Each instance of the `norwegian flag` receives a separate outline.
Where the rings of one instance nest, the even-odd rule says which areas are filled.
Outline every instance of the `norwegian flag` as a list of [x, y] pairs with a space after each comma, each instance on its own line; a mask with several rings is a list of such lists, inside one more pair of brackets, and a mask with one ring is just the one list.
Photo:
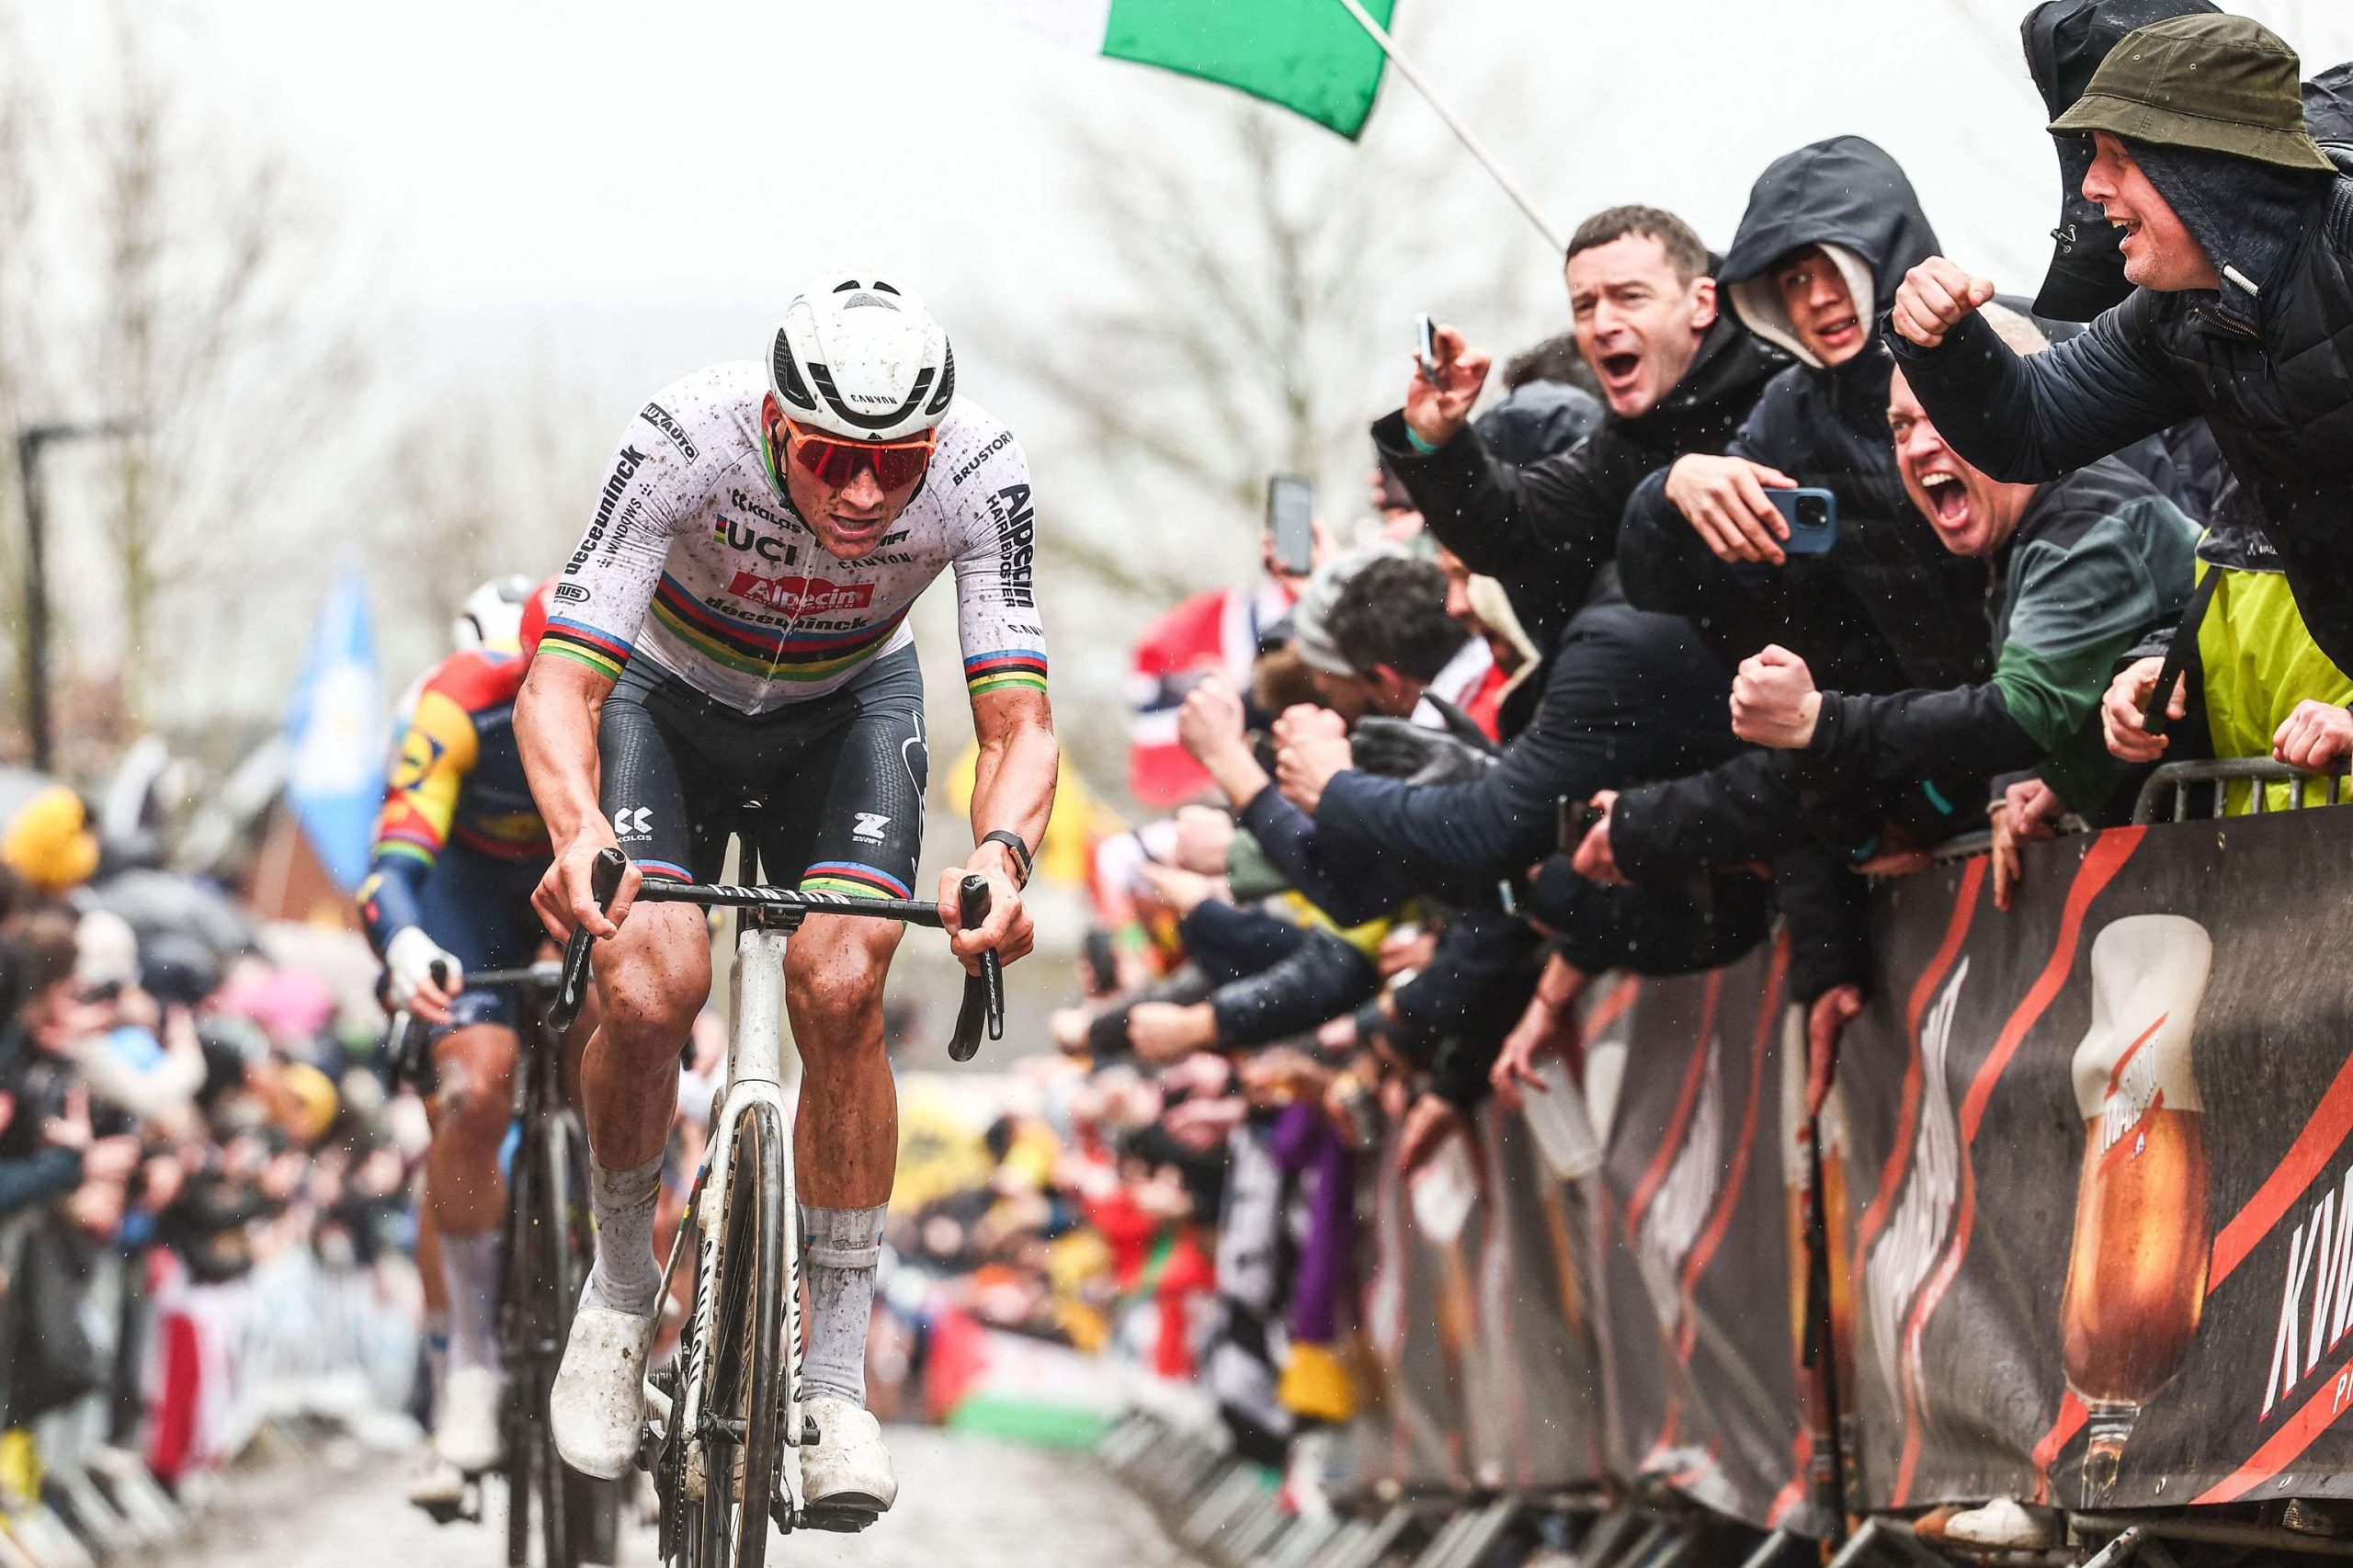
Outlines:
[[1273, 583], [1210, 591], [1185, 599], [1151, 624], [1134, 646], [1129, 687], [1131, 744], [1129, 788], [1139, 802], [1153, 810], [1171, 808], [1212, 787], [1207, 774], [1183, 748], [1177, 737], [1176, 714], [1188, 692], [1208, 674], [1221, 673], [1237, 691], [1246, 692], [1261, 634], [1289, 612], [1291, 596]]

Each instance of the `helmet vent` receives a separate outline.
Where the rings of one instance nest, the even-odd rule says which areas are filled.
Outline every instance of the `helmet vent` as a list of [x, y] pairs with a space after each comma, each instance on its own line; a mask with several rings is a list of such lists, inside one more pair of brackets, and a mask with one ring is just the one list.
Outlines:
[[773, 354], [773, 375], [775, 387], [784, 400], [802, 409], [814, 410], [817, 404], [803, 380], [798, 364], [791, 351], [786, 332], [780, 329], [776, 335]]
[[955, 383], [955, 369], [951, 346], [943, 344], [944, 365], [937, 394], [925, 408], [926, 416], [936, 418], [943, 415], [953, 397]]
[[870, 292], [858, 292], [843, 301], [842, 308], [846, 310], [861, 307], [879, 307], [896, 312], [902, 308], [892, 301]]

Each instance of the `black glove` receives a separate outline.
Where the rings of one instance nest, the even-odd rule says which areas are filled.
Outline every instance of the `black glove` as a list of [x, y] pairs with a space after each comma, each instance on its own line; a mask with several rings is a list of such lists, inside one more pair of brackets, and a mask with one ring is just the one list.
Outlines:
[[1489, 744], [1475, 746], [1455, 735], [1383, 715], [1360, 719], [1349, 736], [1355, 766], [1367, 772], [1422, 785], [1473, 782], [1484, 777], [1496, 764], [1497, 755]]

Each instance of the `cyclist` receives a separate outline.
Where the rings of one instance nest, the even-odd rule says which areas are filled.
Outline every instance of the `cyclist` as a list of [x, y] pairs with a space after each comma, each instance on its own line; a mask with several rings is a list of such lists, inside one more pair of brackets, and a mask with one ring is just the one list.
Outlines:
[[478, 636], [428, 671], [408, 709], [375, 835], [371, 869], [358, 895], [369, 937], [385, 962], [389, 998], [430, 1024], [438, 1085], [429, 1105], [434, 1138], [426, 1158], [426, 1220], [437, 1233], [449, 1330], [446, 1370], [436, 1403], [435, 1461], [411, 1488], [413, 1502], [455, 1504], [468, 1473], [492, 1469], [501, 1459], [499, 1355], [496, 1337], [500, 1228], [507, 1199], [497, 1157], [508, 1127], [517, 1040], [494, 996], [463, 991], [466, 971], [529, 963], [544, 940], [529, 898], [551, 857], [546, 829], [529, 795], [512, 727], [513, 703], [546, 619], [552, 581], [522, 597], [503, 583], [476, 591], [461, 621]]
[[[592, 1149], [597, 1255], [553, 1392], [552, 1431], [567, 1461], [594, 1477], [627, 1471], [642, 1421], [642, 1379], [660, 1278], [649, 1234], [683, 1044], [709, 988], [711, 954], [702, 913], [688, 905], [630, 906], [642, 877], [710, 880], [736, 826], [756, 841], [765, 881], [852, 897], [911, 896], [926, 775], [921, 676], [905, 616], [926, 585], [953, 569], [966, 683], [979, 745], [972, 855], [940, 877], [954, 950], [969, 970], [990, 949], [1010, 962], [1032, 943], [1019, 890], [1051, 812], [1057, 762], [1032, 577], [1033, 524], [1027, 461], [1008, 429], [957, 391], [947, 335], [915, 297], [881, 278], [834, 275], [813, 281], [790, 303], [766, 359], [708, 368], [661, 392], [628, 427], [583, 539], [561, 574], [543, 651], [516, 712], [532, 786], [554, 839], [555, 858], [536, 896], [551, 931], [592, 930], [603, 1024], [585, 1054], [583, 1100]], [[864, 1408], [863, 1349], [895, 1153], [895, 1095], [882, 1040], [882, 982], [902, 929], [894, 923], [812, 915], [788, 948], [787, 1006], [804, 1071], [795, 1135], [808, 1312], [801, 1386], [819, 1439], [801, 1452], [811, 1512], [871, 1518], [897, 1492], [878, 1425]], [[608, 919], [589, 892], [594, 857], [617, 844], [634, 862]], [[994, 903], [985, 924], [957, 929], [952, 889], [968, 871], [986, 878]]]

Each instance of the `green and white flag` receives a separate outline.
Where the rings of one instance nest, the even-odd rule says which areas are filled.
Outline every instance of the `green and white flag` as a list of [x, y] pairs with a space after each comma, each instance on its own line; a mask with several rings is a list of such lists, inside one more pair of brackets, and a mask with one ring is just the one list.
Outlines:
[[[1371, 110], [1383, 73], [1384, 52], [1340, 0], [987, 0], [994, 8], [1075, 49], [1209, 79], [1288, 108], [1353, 140], [1358, 136]], [[1386, 28], [1396, 0], [1360, 0], [1367, 13]]]

